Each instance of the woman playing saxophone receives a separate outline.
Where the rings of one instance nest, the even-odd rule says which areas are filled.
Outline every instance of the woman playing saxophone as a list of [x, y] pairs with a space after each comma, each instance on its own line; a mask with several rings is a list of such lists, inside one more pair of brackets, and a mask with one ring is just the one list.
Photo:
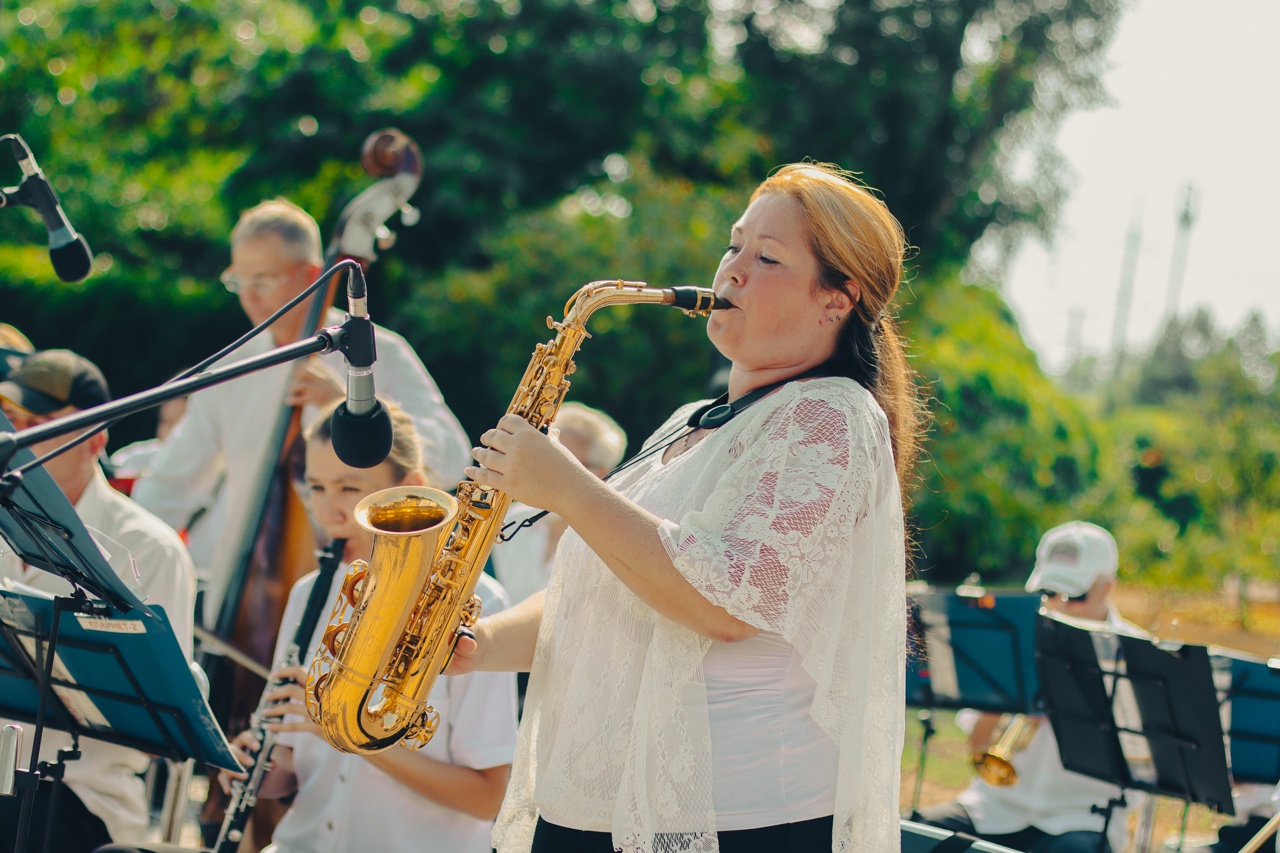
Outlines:
[[900, 227], [877, 197], [833, 166], [798, 164], [782, 168], [760, 186], [734, 228], [714, 280], [715, 294], [731, 305], [708, 320], [709, 339], [732, 363], [728, 394], [721, 402], [681, 407], [646, 444], [642, 459], [606, 484], [590, 474], [556, 440], [509, 415], [482, 436], [469, 477], [567, 520], [549, 588], [506, 612], [478, 620], [475, 640], [460, 639], [450, 671], [532, 669], [511, 784], [493, 836], [499, 851], [787, 851], [897, 849], [905, 626], [903, 484], [911, 480], [921, 406], [887, 305], [898, 287], [906, 248]]

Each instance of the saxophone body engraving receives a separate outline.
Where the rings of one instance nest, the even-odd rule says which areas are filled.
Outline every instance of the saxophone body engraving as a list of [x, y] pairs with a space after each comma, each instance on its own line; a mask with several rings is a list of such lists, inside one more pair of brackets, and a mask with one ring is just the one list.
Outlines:
[[[376, 534], [370, 562], [354, 562], [334, 609], [325, 640], [310, 669], [307, 690], [308, 711], [334, 748], [356, 754], [380, 751], [397, 743], [416, 749], [431, 740], [440, 716], [426, 701], [437, 676], [449, 661], [459, 628], [472, 626], [479, 617], [480, 601], [473, 593], [512, 499], [501, 491], [466, 480], [457, 487], [455, 499], [431, 489], [402, 487], [371, 494], [357, 507], [357, 520]], [[588, 334], [585, 320], [600, 307], [617, 304], [667, 304], [699, 317], [723, 305], [709, 289], [688, 287], [660, 289], [622, 280], [587, 284], [569, 299], [563, 321], [546, 321], [556, 335], [550, 342], [538, 345], [508, 409], [540, 430], [551, 425], [568, 391], [576, 352]], [[398, 511], [412, 532], [387, 529], [390, 507], [407, 502]]]

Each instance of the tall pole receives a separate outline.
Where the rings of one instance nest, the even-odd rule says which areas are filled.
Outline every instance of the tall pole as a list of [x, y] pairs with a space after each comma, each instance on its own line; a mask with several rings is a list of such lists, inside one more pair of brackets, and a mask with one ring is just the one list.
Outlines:
[[1086, 313], [1084, 309], [1076, 307], [1071, 309], [1068, 314], [1068, 324], [1066, 340], [1067, 365], [1073, 365], [1083, 357], [1083, 326]]
[[1182, 207], [1177, 216], [1178, 228], [1175, 240], [1169, 278], [1169, 287], [1164, 319], [1166, 325], [1178, 315], [1180, 294], [1184, 276], [1190, 233], [1198, 213], [1197, 206], [1199, 200], [1196, 196], [1194, 186], [1189, 183], [1185, 187]]
[[1114, 360], [1113, 375], [1118, 376], [1122, 370], [1127, 342], [1127, 329], [1137, 262], [1141, 240], [1141, 226], [1140, 217], [1136, 212], [1127, 234], [1123, 264], [1117, 297], [1117, 303], [1113, 330], [1112, 349]]

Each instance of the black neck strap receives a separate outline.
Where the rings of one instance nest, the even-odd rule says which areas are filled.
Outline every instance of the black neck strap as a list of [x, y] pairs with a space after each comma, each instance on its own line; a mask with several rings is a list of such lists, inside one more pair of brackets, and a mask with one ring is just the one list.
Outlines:
[[748, 407], [773, 391], [790, 382], [825, 375], [821, 368], [813, 368], [808, 371], [755, 389], [739, 397], [730, 403], [726, 392], [710, 403], [696, 409], [690, 416], [687, 422], [687, 427], [694, 428], [713, 429], [723, 426]]
[[[684, 427], [678, 427], [609, 472], [603, 479], [607, 480], [623, 470], [665, 449], [698, 428], [715, 429], [727, 423], [748, 407], [776, 389], [792, 381], [828, 375], [821, 365], [805, 372], [750, 391], [730, 403], [727, 392], [715, 400], [698, 408], [691, 414]], [[531, 526], [546, 515], [548, 511], [542, 511], [520, 522], [508, 522], [502, 528], [497, 539], [502, 542], [510, 541], [521, 529]], [[673, 433], [685, 428], [689, 430], [673, 437]], [[514, 530], [508, 531], [514, 525]]]

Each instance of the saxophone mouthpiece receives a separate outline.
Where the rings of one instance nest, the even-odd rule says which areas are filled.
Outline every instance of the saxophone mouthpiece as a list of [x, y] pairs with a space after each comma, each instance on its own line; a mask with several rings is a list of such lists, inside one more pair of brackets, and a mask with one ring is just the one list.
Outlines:
[[680, 286], [667, 289], [672, 295], [671, 304], [683, 310], [701, 313], [733, 307], [731, 303], [715, 294], [711, 289], [707, 288], [688, 286]]

